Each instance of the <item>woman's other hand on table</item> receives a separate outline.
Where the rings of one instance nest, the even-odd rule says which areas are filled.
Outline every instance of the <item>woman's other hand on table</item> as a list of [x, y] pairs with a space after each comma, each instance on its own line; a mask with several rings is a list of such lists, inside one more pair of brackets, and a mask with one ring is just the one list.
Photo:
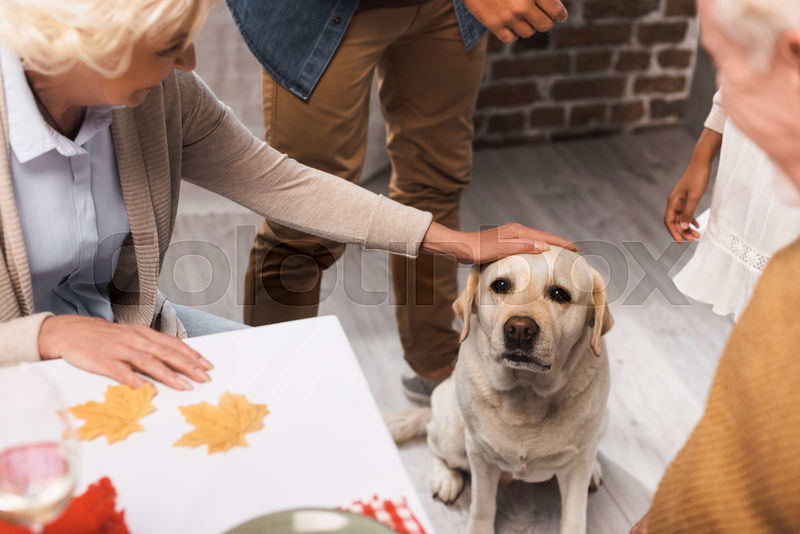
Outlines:
[[422, 244], [422, 252], [454, 256], [460, 263], [471, 264], [482, 264], [491, 262], [516, 254], [539, 254], [549, 249], [549, 244], [577, 251], [577, 248], [564, 238], [516, 223], [512, 223], [479, 232], [466, 233], [451, 229], [434, 222], [430, 227]]
[[117, 324], [103, 319], [73, 315], [49, 316], [42, 324], [38, 339], [40, 356], [44, 360], [60, 358], [81, 369], [109, 377], [132, 387], [139, 387], [147, 383], [137, 371], [175, 389], [189, 391], [192, 387], [184, 376], [198, 382], [207, 382], [210, 378], [206, 371], [211, 369], [212, 365], [198, 353], [178, 339], [160, 333], [146, 326]]

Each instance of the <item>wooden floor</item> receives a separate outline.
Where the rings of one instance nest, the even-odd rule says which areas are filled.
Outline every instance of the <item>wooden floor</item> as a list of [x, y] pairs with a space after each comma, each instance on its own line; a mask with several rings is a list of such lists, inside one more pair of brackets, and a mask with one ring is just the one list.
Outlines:
[[[589, 258], [612, 282], [609, 290], [617, 294], [610, 306], [617, 323], [607, 337], [612, 369], [609, 429], [600, 447], [605, 483], [589, 500], [589, 533], [622, 533], [646, 511], [652, 493], [669, 460], [677, 452], [699, 416], [716, 363], [731, 325], [730, 319], [715, 316], [705, 304], [679, 305], [669, 304], [681, 296], [666, 277], [674, 261], [687, 253], [686, 247], [674, 247], [660, 263], [648, 264], [630, 252], [635, 244], [646, 247], [652, 257], [659, 258], [671, 242], [660, 221], [665, 198], [691, 147], [691, 139], [683, 130], [676, 129], [624, 137], [579, 141], [560, 144], [478, 151], [473, 182], [464, 199], [462, 213], [465, 230], [514, 220], [582, 241], [600, 241], [584, 245], [583, 251], [598, 250], [609, 263], [598, 257]], [[389, 290], [386, 254], [348, 250], [344, 264], [324, 282], [329, 295], [321, 312], [338, 315], [348, 333], [381, 409], [387, 413], [412, 406], [403, 398], [398, 378], [402, 368], [402, 351], [395, 330], [391, 306], [356, 304], [344, 293], [360, 261], [364, 284], [370, 291]], [[560, 507], [556, 483], [536, 484], [515, 483], [499, 492], [497, 533], [557, 533]], [[430, 455], [423, 442], [402, 448], [403, 459], [439, 533], [462, 533], [470, 497], [466, 492], [452, 508], [431, 499], [427, 483]], [[647, 274], [668, 285], [664, 295], [656, 290], [639, 304], [626, 303], [644, 275], [640, 262], [647, 266]]]
[[[516, 221], [585, 242], [583, 252], [600, 254], [589, 259], [610, 279], [611, 309], [617, 323], [607, 337], [612, 369], [609, 429], [600, 446], [605, 482], [589, 500], [589, 533], [623, 534], [646, 510], [652, 493], [670, 458], [677, 452], [699, 416], [716, 363], [731, 326], [730, 319], [715, 316], [705, 304], [677, 304], [681, 296], [667, 278], [688, 256], [686, 246], [673, 246], [660, 221], [666, 197], [689, 155], [693, 141], [686, 131], [676, 128], [628, 136], [479, 151], [475, 158], [474, 181], [463, 198], [462, 217], [464, 229]], [[201, 308], [230, 317], [240, 317], [241, 274], [258, 217], [225, 201], [187, 186], [174, 237], [180, 245], [161, 281], [164, 291], [183, 303], [202, 304]], [[380, 408], [386, 413], [412, 406], [402, 395], [399, 378], [404, 366], [390, 301], [385, 297], [390, 287], [386, 253], [360, 251], [353, 246], [324, 280], [322, 313], [338, 315], [351, 341]], [[216, 92], [242, 114], [253, 131], [259, 131], [258, 70], [226, 20], [225, 11], [217, 12], [199, 47], [201, 73]], [[555, 482], [541, 484], [514, 483], [499, 490], [497, 533], [557, 533], [560, 503]], [[427, 481], [430, 455], [423, 442], [401, 448], [401, 456], [439, 534], [463, 533], [469, 501], [468, 490], [453, 507], [431, 500]], [[659, 283], [661, 289], [641, 296], [635, 289], [645, 276]], [[219, 282], [222, 277], [221, 297], [209, 300], [199, 289]], [[372, 182], [369, 188], [385, 193], [386, 182]], [[188, 252], [203, 255], [206, 259], [187, 257]], [[220, 249], [222, 254], [202, 252]]]

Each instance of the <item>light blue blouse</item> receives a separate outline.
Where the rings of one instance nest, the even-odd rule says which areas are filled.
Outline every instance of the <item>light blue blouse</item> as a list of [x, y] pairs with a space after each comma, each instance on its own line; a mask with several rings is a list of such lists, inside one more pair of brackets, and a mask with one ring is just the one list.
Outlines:
[[123, 203], [111, 133], [111, 107], [88, 107], [80, 130], [74, 140], [68, 139], [49, 126], [40, 113], [19, 60], [6, 50], [0, 50], [7, 106], [13, 185], [30, 268], [36, 312], [48, 311], [57, 314], [74, 314], [114, 319], [107, 288], [116, 268], [119, 250], [130, 231], [126, 210]]

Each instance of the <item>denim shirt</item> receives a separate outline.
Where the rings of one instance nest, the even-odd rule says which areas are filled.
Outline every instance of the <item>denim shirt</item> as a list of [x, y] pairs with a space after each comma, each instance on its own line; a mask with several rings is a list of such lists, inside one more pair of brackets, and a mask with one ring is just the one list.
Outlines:
[[[359, 0], [226, 0], [235, 21], [249, 48], [262, 65], [278, 83], [292, 93], [304, 100], [308, 99], [336, 51], [356, 10]], [[477, 44], [485, 31], [484, 27], [465, 7], [462, 0], [453, 0], [456, 17], [466, 49], [470, 50]]]

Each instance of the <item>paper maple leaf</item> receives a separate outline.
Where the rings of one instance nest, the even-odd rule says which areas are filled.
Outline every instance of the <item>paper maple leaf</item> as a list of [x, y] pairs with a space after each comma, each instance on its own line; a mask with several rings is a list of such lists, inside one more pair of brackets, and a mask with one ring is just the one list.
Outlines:
[[86, 420], [85, 424], [77, 430], [78, 437], [85, 440], [91, 440], [101, 435], [105, 436], [108, 444], [125, 438], [132, 433], [143, 429], [139, 422], [140, 419], [154, 410], [151, 400], [156, 393], [155, 389], [150, 383], [136, 389], [124, 385], [110, 386], [106, 390], [104, 403], [92, 401], [70, 408], [70, 412], [77, 418]]
[[244, 438], [244, 434], [263, 429], [263, 418], [270, 413], [265, 404], [251, 404], [244, 395], [233, 394], [226, 392], [219, 398], [219, 406], [215, 406], [206, 402], [185, 406], [180, 406], [179, 409], [187, 422], [195, 426], [195, 429], [184, 434], [174, 445], [194, 447], [200, 445], [207, 445], [209, 454], [217, 452], [224, 452], [235, 446], [249, 446]]

